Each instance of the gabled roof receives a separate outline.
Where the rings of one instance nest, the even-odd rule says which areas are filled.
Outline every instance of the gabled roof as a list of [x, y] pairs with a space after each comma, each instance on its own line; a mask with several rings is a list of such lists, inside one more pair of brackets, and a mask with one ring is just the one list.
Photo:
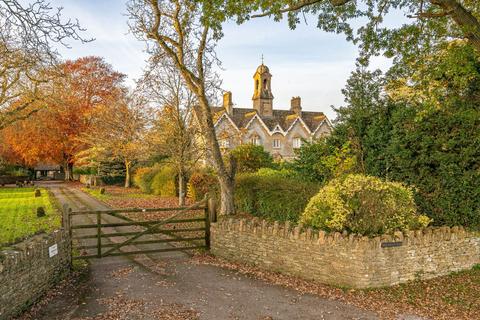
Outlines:
[[38, 163], [34, 168], [34, 170], [43, 171], [56, 171], [61, 170], [61, 166], [57, 164], [56, 164]]
[[262, 117], [255, 109], [249, 108], [233, 108], [232, 114], [227, 114], [223, 107], [211, 107], [214, 119], [217, 123], [222, 117], [227, 117], [236, 125], [237, 129], [246, 128], [250, 123], [252, 119], [256, 116], [260, 119], [270, 133], [276, 132], [280, 132], [279, 127], [285, 135], [288, 131], [297, 120], [302, 123], [311, 134], [316, 131], [322, 123], [326, 121], [330, 125], [325, 115], [321, 112], [302, 111], [300, 117], [292, 111], [288, 110], [273, 110], [273, 117]]

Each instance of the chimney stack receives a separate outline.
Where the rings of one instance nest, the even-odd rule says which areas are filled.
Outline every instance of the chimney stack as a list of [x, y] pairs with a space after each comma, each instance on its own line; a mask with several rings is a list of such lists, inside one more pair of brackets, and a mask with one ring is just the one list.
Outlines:
[[224, 93], [223, 98], [223, 106], [226, 111], [229, 115], [232, 115], [233, 113], [233, 107], [232, 96], [232, 92], [228, 91]]
[[291, 109], [289, 109], [299, 116], [301, 115], [302, 108], [301, 105], [301, 98], [299, 97], [293, 97], [291, 100]]

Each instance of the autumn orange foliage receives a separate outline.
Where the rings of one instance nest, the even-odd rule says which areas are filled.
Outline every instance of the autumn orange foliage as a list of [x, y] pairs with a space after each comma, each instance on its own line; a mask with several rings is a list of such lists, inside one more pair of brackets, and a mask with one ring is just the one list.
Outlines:
[[12, 162], [29, 166], [33, 166], [40, 162], [50, 162], [62, 164], [67, 168], [67, 179], [75, 160], [74, 155], [85, 147], [78, 137], [90, 129], [95, 112], [105, 106], [112, 105], [124, 92], [123, 82], [125, 75], [115, 71], [101, 58], [92, 56], [65, 62], [59, 66], [62, 75], [53, 81], [50, 88], [51, 94], [46, 98], [40, 111], [27, 119], [11, 125], [4, 129], [1, 136], [2, 144], [0, 151], [3, 157]]

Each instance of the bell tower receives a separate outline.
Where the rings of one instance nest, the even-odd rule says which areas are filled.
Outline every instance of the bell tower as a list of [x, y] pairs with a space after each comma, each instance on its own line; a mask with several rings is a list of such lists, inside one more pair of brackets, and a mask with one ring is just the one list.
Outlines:
[[264, 65], [262, 60], [262, 63], [257, 69], [253, 77], [254, 79], [254, 93], [252, 98], [253, 102], [253, 108], [257, 110], [260, 115], [268, 117], [273, 115], [273, 99], [274, 99], [271, 88], [271, 80], [272, 76], [269, 71], [268, 67]]

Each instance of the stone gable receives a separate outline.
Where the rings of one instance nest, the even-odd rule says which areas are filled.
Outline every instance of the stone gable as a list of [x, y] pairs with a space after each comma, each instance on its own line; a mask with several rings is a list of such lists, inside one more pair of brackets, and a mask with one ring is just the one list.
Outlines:
[[217, 136], [223, 149], [231, 149], [240, 144], [256, 143], [261, 145], [276, 158], [291, 159], [295, 156], [295, 148], [299, 147], [303, 141], [312, 141], [330, 134], [333, 128], [327, 117], [322, 112], [302, 111], [301, 97], [292, 97], [290, 110], [283, 110], [275, 109], [273, 105], [274, 96], [271, 91], [271, 76], [269, 68], [263, 64], [257, 68], [254, 77], [253, 108], [239, 108], [233, 107], [232, 92], [226, 92], [223, 99], [224, 103], [223, 107], [213, 107], [212, 112], [214, 117]]

